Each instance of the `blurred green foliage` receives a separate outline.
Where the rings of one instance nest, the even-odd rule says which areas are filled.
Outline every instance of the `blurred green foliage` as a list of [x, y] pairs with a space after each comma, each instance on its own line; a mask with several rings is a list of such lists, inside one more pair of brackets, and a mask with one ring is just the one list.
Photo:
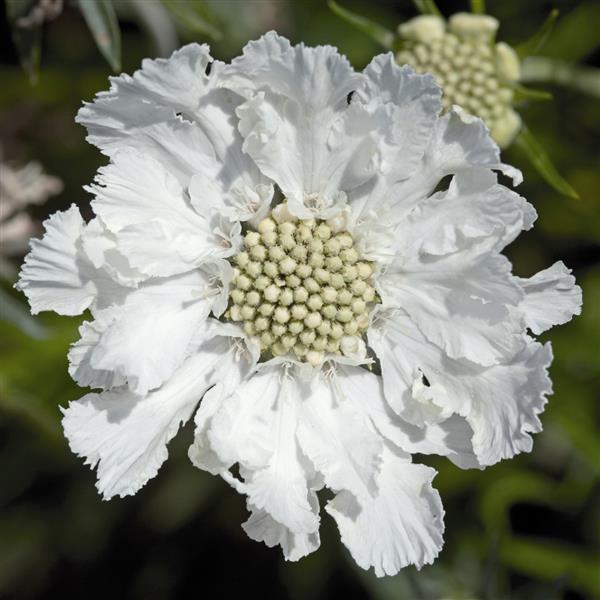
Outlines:
[[[173, 598], [192, 593], [208, 597], [313, 598], [469, 598], [498, 599], [600, 598], [600, 196], [599, 150], [600, 122], [597, 100], [569, 87], [552, 85], [553, 101], [523, 106], [524, 118], [581, 198], [568, 199], [547, 187], [533, 170], [527, 170], [519, 191], [533, 203], [540, 215], [536, 227], [507, 250], [518, 274], [527, 276], [561, 258], [573, 269], [584, 291], [584, 314], [544, 337], [552, 341], [556, 359], [551, 370], [555, 391], [543, 416], [544, 432], [536, 436], [533, 452], [482, 471], [462, 471], [442, 459], [423, 458], [440, 471], [436, 481], [446, 508], [446, 547], [437, 562], [419, 572], [409, 567], [396, 577], [379, 580], [355, 567], [340, 543], [334, 525], [325, 515], [321, 550], [297, 564], [284, 563], [279, 552], [247, 540], [239, 525], [246, 518], [243, 500], [219, 480], [193, 469], [185, 454], [193, 432], [188, 425], [171, 445], [168, 465], [135, 498], [102, 502], [93, 488], [94, 476], [68, 449], [60, 430], [60, 407], [84, 394], [68, 377], [66, 351], [77, 336], [78, 320], [45, 315], [38, 319], [48, 334], [36, 341], [3, 320], [0, 329], [0, 598]], [[18, 65], [18, 56], [3, 23], [0, 106], [0, 129], [6, 156], [22, 162], [34, 158], [65, 181], [64, 194], [31, 211], [38, 219], [76, 202], [88, 216], [89, 195], [81, 190], [105, 159], [84, 141], [84, 131], [72, 121], [80, 103], [108, 87], [109, 68], [98, 52], [80, 11], [68, 4], [61, 15], [45, 27], [39, 85], [32, 87]], [[295, 41], [336, 44], [359, 69], [380, 51], [376, 43], [332, 14], [324, 0], [222, 2], [171, 3], [166, 13], [176, 26], [180, 42], [209, 41], [216, 57], [226, 60], [239, 53], [244, 41], [274, 27]], [[563, 15], [543, 48], [548, 57], [582, 61], [586, 66], [598, 66], [598, 2], [488, 0], [485, 10], [501, 19], [501, 37], [512, 43], [530, 37], [553, 7]], [[158, 55], [161, 46], [134, 5], [124, 1], [116, 3], [122, 40], [122, 67], [127, 73], [137, 69], [143, 57]], [[393, 30], [398, 22], [417, 14], [409, 0], [347, 1], [343, 5]], [[439, 2], [445, 15], [465, 8], [465, 2]], [[181, 11], [190, 10], [216, 30], [203, 29]], [[521, 164], [517, 147], [504, 155], [506, 162]], [[3, 291], [18, 303], [24, 300], [7, 285]], [[167, 26], [159, 20], [155, 32]]]

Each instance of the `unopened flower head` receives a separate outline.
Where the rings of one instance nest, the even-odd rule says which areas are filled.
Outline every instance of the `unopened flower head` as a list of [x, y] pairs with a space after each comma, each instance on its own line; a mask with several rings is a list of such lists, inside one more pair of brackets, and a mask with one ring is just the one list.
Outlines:
[[521, 196], [497, 182], [497, 170], [520, 182], [520, 172], [504, 164], [482, 121], [453, 106], [442, 116], [441, 92], [433, 76], [398, 66], [392, 54], [380, 55], [360, 74], [333, 47], [294, 46], [273, 32], [248, 45], [230, 65], [211, 59], [208, 46], [187, 45], [167, 60], [144, 61], [141, 71], [113, 79], [112, 88], [81, 109], [77, 120], [88, 128], [88, 139], [110, 158], [91, 187], [94, 218], [86, 224], [76, 206], [47, 220], [45, 237], [33, 243], [18, 282], [35, 312], [52, 310], [69, 316], [91, 311], [69, 353], [70, 373], [80, 385], [100, 389], [68, 404], [62, 424], [72, 449], [98, 470], [98, 488], [105, 498], [136, 493], [158, 470], [167, 457], [167, 443], [195, 413], [195, 437], [188, 453], [194, 465], [221, 477], [246, 498], [249, 517], [242, 527], [251, 538], [282, 549], [286, 560], [296, 560], [318, 549], [323, 487], [332, 493], [325, 506], [357, 564], [381, 576], [434, 561], [443, 543], [443, 507], [432, 483], [435, 470], [412, 461], [411, 454], [440, 454], [463, 468], [484, 467], [530, 449], [551, 384], [546, 372], [552, 352], [532, 337], [578, 313], [581, 295], [569, 270], [560, 262], [528, 279], [514, 276], [501, 250], [535, 220], [535, 211]]
[[471, 114], [481, 117], [489, 127], [492, 136], [501, 147], [510, 145], [522, 125], [519, 115], [512, 107], [514, 99], [514, 84], [520, 79], [520, 63], [516, 52], [504, 42], [494, 43], [499, 22], [492, 16], [466, 13], [456, 13], [446, 22], [442, 17], [431, 15], [421, 15], [399, 26], [398, 30], [403, 47], [396, 55], [397, 63], [412, 65], [418, 72], [434, 74], [443, 91], [443, 106], [447, 110], [456, 103]]

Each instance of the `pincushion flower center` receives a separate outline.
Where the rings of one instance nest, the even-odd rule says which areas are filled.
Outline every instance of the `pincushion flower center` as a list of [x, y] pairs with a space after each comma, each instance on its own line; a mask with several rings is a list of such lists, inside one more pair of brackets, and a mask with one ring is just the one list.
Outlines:
[[244, 240], [244, 250], [233, 257], [234, 275], [231, 287], [229, 307], [224, 318], [242, 323], [246, 333], [259, 341], [263, 357], [267, 358], [290, 354], [315, 366], [320, 365], [327, 354], [354, 356], [362, 344], [362, 337], [368, 327], [370, 310], [378, 299], [371, 281], [374, 269], [372, 263], [361, 259], [352, 236], [348, 231], [341, 229], [335, 220], [282, 220], [276, 210], [258, 224], [257, 230], [247, 230]]

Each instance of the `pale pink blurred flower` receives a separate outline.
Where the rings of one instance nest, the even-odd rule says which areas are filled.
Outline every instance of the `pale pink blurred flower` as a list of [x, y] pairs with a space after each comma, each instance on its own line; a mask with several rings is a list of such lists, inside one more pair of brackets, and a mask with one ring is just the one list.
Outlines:
[[0, 255], [5, 256], [13, 255], [26, 250], [29, 238], [38, 230], [37, 224], [24, 210], [28, 206], [34, 204], [38, 205], [44, 203], [48, 198], [61, 192], [63, 188], [63, 183], [59, 178], [45, 174], [41, 165], [36, 162], [30, 162], [22, 167], [16, 167], [0, 160]]

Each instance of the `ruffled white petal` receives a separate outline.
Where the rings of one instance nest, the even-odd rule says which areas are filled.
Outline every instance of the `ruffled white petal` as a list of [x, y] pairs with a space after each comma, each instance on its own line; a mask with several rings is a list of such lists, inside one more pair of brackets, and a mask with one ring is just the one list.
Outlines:
[[[111, 91], [99, 93], [94, 102], [85, 104], [78, 114], [77, 121], [88, 128], [88, 140], [109, 155], [123, 145], [138, 147], [144, 140], [155, 151], [163, 151], [168, 148], [160, 147], [161, 141], [153, 127], [175, 119], [177, 115], [197, 109], [201, 98], [206, 94], [209, 79], [205, 74], [208, 63], [212, 60], [207, 45], [190, 44], [173, 53], [170, 59], [144, 60], [141, 68], [132, 77], [126, 74], [111, 78]], [[203, 133], [198, 139], [202, 144], [201, 149], [210, 156], [212, 149], [207, 137]]]
[[537, 215], [533, 207], [519, 195], [498, 183], [496, 174], [488, 170], [474, 169], [459, 174], [453, 178], [447, 191], [437, 193], [418, 204], [396, 228], [396, 250], [401, 261], [407, 262], [410, 257], [421, 257], [425, 260], [430, 256], [441, 256], [468, 249], [474, 252], [499, 251], [516, 238], [522, 230], [530, 229]]
[[581, 288], [575, 284], [575, 278], [571, 274], [571, 270], [566, 267], [561, 260], [550, 267], [527, 279], [518, 278], [519, 283], [526, 295], [518, 307], [524, 316], [526, 325], [535, 334], [540, 334], [554, 326], [566, 323], [574, 316], [581, 313], [582, 295]]
[[418, 164], [424, 152], [441, 109], [441, 91], [433, 76], [416, 74], [412, 68], [407, 66], [400, 67], [396, 64], [392, 52], [375, 57], [364, 71], [366, 82], [364, 90], [359, 91], [359, 96], [368, 102], [383, 103], [393, 116], [393, 126], [382, 141], [384, 145], [387, 177], [393, 176], [398, 180], [408, 177]]
[[[254, 369], [259, 358], [260, 350], [256, 342], [247, 337], [240, 325], [223, 323], [209, 318], [208, 325], [208, 335], [214, 334], [221, 345], [219, 365], [215, 365], [216, 373], [214, 379], [216, 383], [205, 395], [195, 416], [195, 427], [194, 441], [188, 452], [190, 459], [195, 466], [215, 474], [220, 474], [228, 468], [211, 448], [207, 437], [207, 433], [212, 423], [212, 419], [220, 409], [225, 399], [232, 395], [242, 381], [246, 379]], [[202, 330], [199, 335], [192, 341], [192, 345], [202, 346], [207, 332]], [[235, 363], [236, 368], [232, 370], [227, 370], [230, 363]]]
[[[276, 521], [265, 511], [251, 507], [251, 514], [248, 520], [241, 525], [250, 539], [265, 543], [269, 548], [279, 545], [282, 549], [286, 561], [297, 561], [318, 549], [320, 542], [320, 538], [318, 530], [312, 533], [295, 533]], [[314, 509], [318, 511], [318, 506]]]
[[403, 262], [398, 259], [379, 277], [377, 283], [385, 305], [400, 307], [407, 312], [425, 336], [452, 358], [465, 358], [482, 365], [492, 365], [515, 353], [524, 346], [520, 320], [515, 315], [513, 309], [522, 299], [522, 291], [511, 278], [509, 261], [500, 254], [485, 254], [474, 258], [459, 252], [440, 257], [430, 257], [425, 260]]
[[311, 389], [305, 391], [297, 434], [301, 448], [311, 461], [317, 471], [323, 475], [327, 487], [334, 490], [346, 490], [360, 500], [372, 497], [376, 492], [376, 477], [384, 442], [374, 429], [366, 416], [355, 408], [354, 403], [347, 399], [357, 392], [346, 377], [320, 374], [312, 383]]
[[[111, 79], [111, 90], [98, 94], [94, 102], [85, 104], [78, 114], [77, 121], [88, 128], [88, 141], [110, 156], [124, 147], [134, 148], [155, 159], [186, 188], [194, 175], [199, 174], [212, 181], [212, 186], [220, 191], [225, 201], [252, 204], [259, 185], [268, 185], [268, 181], [262, 176], [250, 157], [244, 154], [234, 112], [243, 99], [229, 90], [219, 88], [220, 73], [224, 64], [212, 60], [206, 45], [190, 44], [175, 52], [169, 59], [144, 60], [141, 69], [131, 77], [125, 74]], [[203, 201], [201, 195], [196, 201]]]
[[[436, 424], [439, 415], [449, 411], [464, 418], [472, 431], [472, 451], [477, 459], [474, 464], [464, 455], [461, 466], [485, 466], [530, 450], [533, 443], [529, 434], [542, 430], [538, 415], [542, 411], [552, 387], [546, 371], [552, 359], [550, 345], [543, 346], [524, 337], [524, 348], [500, 364], [486, 367], [464, 360], [453, 360], [425, 338], [407, 316], [398, 311], [392, 314], [378, 329], [376, 325], [369, 334], [369, 340], [380, 358], [386, 397], [391, 406], [403, 417], [424, 425], [435, 440], [440, 435], [430, 424]], [[424, 376], [427, 382], [425, 396], [422, 389], [415, 394], [415, 383]], [[431, 412], [436, 407], [439, 413]], [[444, 426], [445, 420], [438, 425]]]
[[510, 263], [497, 252], [514, 239], [522, 229], [530, 228], [536, 215], [534, 209], [518, 195], [497, 183], [493, 172], [475, 169], [466, 174], [460, 174], [454, 178], [448, 191], [435, 194], [415, 207], [395, 230], [394, 258], [376, 280], [386, 305], [400, 307], [407, 312], [425, 335], [453, 358], [465, 358], [483, 365], [491, 365], [515, 354], [523, 345], [521, 320], [515, 309], [523, 299], [523, 291], [512, 276]]
[[91, 468], [97, 467], [97, 488], [105, 499], [134, 494], [150, 479], [154, 477], [168, 455], [167, 444], [175, 435], [180, 425], [189, 419], [196, 405], [208, 387], [215, 383], [216, 376], [221, 375], [225, 359], [228, 374], [235, 374], [236, 362], [228, 361], [223, 346], [229, 344], [225, 338], [215, 338], [208, 341], [176, 371], [165, 385], [144, 397], [140, 397], [123, 389], [85, 395], [82, 399], [70, 403], [64, 411], [63, 426], [71, 448], [75, 453], [85, 458]]
[[[356, 412], [364, 417], [364, 422], [372, 424], [378, 433], [398, 448], [411, 453], [434, 454], [445, 456], [462, 468], [478, 467], [479, 463], [473, 452], [471, 441], [472, 429], [462, 417], [452, 416], [440, 422], [423, 423], [421, 427], [413, 425], [392, 410], [391, 405], [397, 406], [396, 395], [402, 395], [406, 387], [406, 382], [393, 371], [388, 369], [389, 356], [378, 350], [381, 346], [372, 344], [373, 330], [368, 340], [378, 352], [384, 376], [378, 376], [362, 368], [350, 365], [337, 364], [337, 384], [343, 391], [347, 402]], [[386, 385], [384, 397], [384, 381]]]
[[171, 376], [188, 354], [190, 342], [207, 317], [211, 308], [210, 300], [202, 296], [208, 281], [203, 271], [198, 270], [188, 274], [169, 278], [152, 280], [142, 284], [136, 289], [121, 288], [120, 297], [112, 294], [108, 297], [109, 305], [97, 307], [94, 311], [97, 338], [94, 347], [86, 352], [85, 367], [81, 364], [72, 368], [85, 369], [87, 373], [98, 372], [97, 377], [89, 375], [88, 385], [101, 388], [104, 384], [104, 372], [111, 371], [117, 378], [126, 380], [131, 390], [138, 394], [143, 395], [159, 386]]
[[[306, 381], [290, 364], [274, 363], [263, 368], [240, 386], [232, 396], [207, 408], [205, 418], [196, 419], [203, 428], [202, 436], [189, 451], [196, 465], [222, 474], [238, 490], [248, 495], [249, 520], [243, 526], [250, 537], [272, 546], [280, 544], [287, 560], [297, 560], [318, 547], [318, 502], [312, 486], [319, 487], [319, 473], [327, 486], [338, 493], [327, 508], [338, 522], [344, 541], [362, 568], [375, 567], [378, 574], [391, 573], [408, 564], [421, 565], [431, 561], [441, 547], [442, 511], [438, 496], [429, 486], [434, 470], [410, 464], [409, 458], [398, 450], [386, 449], [378, 427], [377, 411], [366, 407], [374, 395], [382, 398], [379, 378], [363, 369], [349, 365], [339, 365]], [[394, 516], [393, 532], [383, 535], [379, 529], [392, 512]], [[226, 472], [235, 462], [239, 463], [242, 482]], [[357, 540], [368, 537], [370, 548], [363, 553]], [[364, 528], [378, 527], [367, 535]]]
[[109, 389], [126, 384], [126, 378], [122, 373], [111, 370], [94, 369], [91, 364], [91, 356], [99, 342], [104, 329], [102, 322], [92, 322], [84, 322], [79, 328], [80, 339], [72, 345], [68, 353], [69, 373], [73, 380], [83, 387]]
[[33, 315], [43, 311], [51, 310], [63, 315], [78, 315], [90, 306], [96, 295], [96, 287], [94, 283], [95, 269], [81, 252], [78, 242], [85, 225], [78, 208], [73, 204], [67, 211], [56, 213], [44, 222], [45, 234], [41, 240], [31, 240], [31, 252], [26, 257], [16, 287], [25, 293], [29, 301]]
[[319, 518], [310, 501], [310, 496], [315, 493], [308, 489], [310, 468], [296, 441], [296, 430], [298, 419], [298, 390], [296, 384], [277, 366], [264, 368], [239, 385], [234, 394], [224, 400], [219, 410], [214, 415], [207, 434], [210, 447], [227, 469], [237, 462], [244, 481], [237, 484], [237, 488], [248, 496], [248, 503], [259, 510], [264, 510], [278, 523], [295, 533], [313, 533], [318, 529]]
[[552, 385], [547, 370], [552, 361], [552, 351], [549, 343], [544, 345], [530, 341], [526, 348], [505, 365], [497, 365], [482, 372], [478, 369], [456, 369], [458, 377], [458, 392], [472, 397], [472, 407], [467, 419], [473, 430], [473, 448], [482, 465], [492, 465], [502, 459], [510, 458], [519, 453], [532, 451], [533, 441], [530, 434], [540, 432], [543, 428], [538, 416], [544, 409], [548, 395], [552, 393]]
[[449, 112], [438, 120], [428, 147], [421, 164], [421, 181], [429, 181], [434, 184], [434, 178], [440, 179], [445, 175], [454, 174], [473, 168], [482, 168], [498, 170], [508, 177], [512, 178], [514, 184], [519, 185], [522, 180], [522, 174], [517, 169], [501, 162], [499, 149], [490, 136], [488, 131], [482, 120], [466, 113], [459, 106], [454, 106]]
[[352, 494], [343, 491], [327, 504], [326, 509], [335, 519], [341, 534], [342, 541], [348, 548], [357, 564], [364, 569], [373, 568], [378, 577], [397, 574], [403, 567], [413, 564], [420, 569], [423, 565], [432, 563], [439, 553], [443, 544], [443, 517], [444, 513], [439, 495], [432, 487], [432, 480], [437, 472], [429, 467], [412, 464], [409, 456], [386, 448], [383, 453], [383, 459], [377, 479], [377, 493], [372, 499], [358, 503]]
[[[270, 31], [259, 40], [248, 44], [242, 56], [234, 60], [223, 76], [224, 85], [242, 94], [248, 100], [237, 109], [240, 131], [244, 139], [244, 150], [252, 157], [263, 173], [278, 183], [285, 195], [301, 204], [306, 201], [316, 214], [323, 216], [336, 204], [336, 192], [346, 192], [369, 177], [375, 148], [363, 121], [369, 118], [364, 109], [357, 107], [348, 113], [348, 95], [362, 85], [363, 79], [334, 48], [327, 46], [308, 48], [302, 44], [292, 47], [289, 41]], [[310, 205], [313, 200], [320, 202], [317, 206]]]
[[361, 219], [367, 219], [370, 213], [375, 213], [392, 227], [402, 222], [405, 216], [420, 202], [429, 196], [445, 176], [469, 171], [473, 169], [497, 170], [512, 178], [515, 185], [522, 181], [521, 172], [501, 162], [499, 149], [492, 140], [483, 121], [465, 113], [458, 107], [453, 107], [450, 111], [436, 121], [428, 144], [419, 164], [411, 177], [381, 189], [382, 193], [371, 194], [368, 200], [361, 209]]
[[[94, 278], [97, 279], [102, 272], [119, 286], [130, 287], [136, 287], [142, 281], [146, 280], [149, 276], [132, 267], [129, 261], [118, 249], [116, 236], [108, 230], [102, 221], [96, 217], [89, 222], [82, 233], [80, 243], [83, 254], [93, 265], [97, 272]], [[106, 282], [99, 285], [100, 289], [107, 287]]]
[[216, 231], [220, 215], [217, 207], [206, 205], [194, 210], [186, 197], [185, 191], [178, 182], [159, 162], [134, 150], [121, 150], [113, 155], [111, 163], [99, 170], [95, 185], [89, 189], [97, 195], [92, 204], [95, 212], [115, 236], [118, 249], [137, 270], [152, 276], [165, 276], [188, 272], [206, 260], [230, 256], [239, 244], [239, 238], [227, 239]]

